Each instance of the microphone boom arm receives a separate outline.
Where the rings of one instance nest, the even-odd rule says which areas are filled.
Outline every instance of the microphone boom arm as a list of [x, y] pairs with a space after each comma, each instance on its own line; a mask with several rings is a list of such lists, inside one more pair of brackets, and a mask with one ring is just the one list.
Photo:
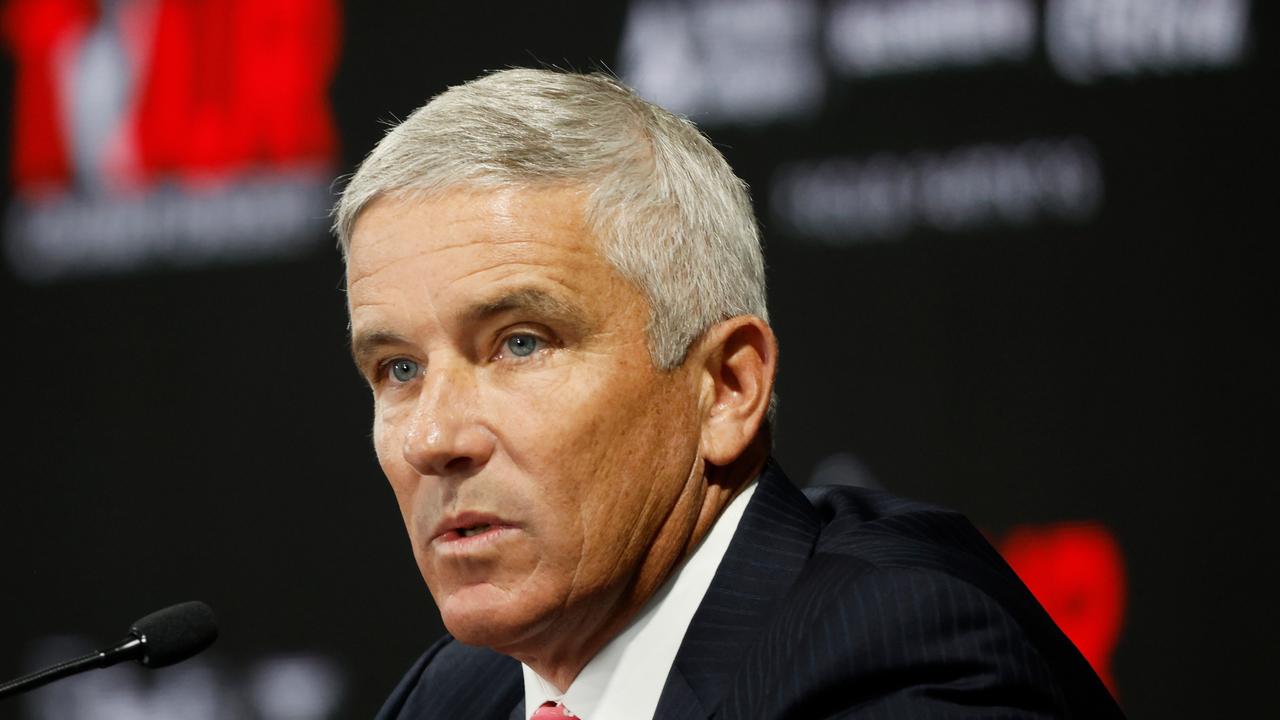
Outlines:
[[129, 636], [113, 646], [54, 665], [5, 683], [0, 683], [0, 699], [22, 693], [84, 671], [107, 667], [126, 660], [136, 660], [142, 656], [142, 640], [133, 635]]
[[87, 670], [104, 668], [128, 660], [137, 659], [142, 656], [144, 649], [144, 642], [136, 636], [131, 636], [116, 645], [61, 663], [10, 681], [0, 683], [0, 699], [42, 686], [52, 682]]

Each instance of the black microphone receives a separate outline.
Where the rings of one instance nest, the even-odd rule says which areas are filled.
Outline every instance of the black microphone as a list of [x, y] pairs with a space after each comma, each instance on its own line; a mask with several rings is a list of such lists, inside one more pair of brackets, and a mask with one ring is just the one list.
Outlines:
[[104, 668], [134, 658], [147, 667], [162, 667], [185, 660], [211, 645], [219, 634], [213, 610], [203, 602], [191, 601], [171, 606], [147, 615], [134, 623], [125, 639], [112, 646], [5, 683], [0, 684], [0, 698], [11, 696], [90, 669]]

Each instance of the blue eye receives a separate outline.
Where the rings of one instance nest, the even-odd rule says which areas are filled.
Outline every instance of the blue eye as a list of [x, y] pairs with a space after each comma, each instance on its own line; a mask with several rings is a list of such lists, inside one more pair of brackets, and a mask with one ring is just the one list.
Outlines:
[[533, 353], [538, 347], [540, 340], [536, 336], [529, 334], [517, 334], [509, 337], [505, 342], [505, 347], [512, 355], [520, 357], [526, 357]]
[[390, 374], [397, 382], [406, 383], [412, 380], [419, 373], [419, 367], [417, 363], [408, 359], [401, 358], [393, 361], [389, 367]]

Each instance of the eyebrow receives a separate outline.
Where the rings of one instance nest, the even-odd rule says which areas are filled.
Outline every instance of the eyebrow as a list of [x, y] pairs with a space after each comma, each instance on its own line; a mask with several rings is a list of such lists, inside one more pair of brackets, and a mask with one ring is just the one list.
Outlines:
[[407, 338], [392, 331], [380, 329], [361, 334], [352, 338], [351, 347], [352, 358], [357, 367], [363, 367], [365, 359], [375, 354], [381, 348], [389, 346], [404, 346], [410, 344]]
[[[463, 311], [462, 318], [468, 324], [476, 324], [507, 313], [524, 311], [535, 318], [543, 318], [563, 326], [572, 334], [580, 336], [586, 334], [588, 323], [584, 312], [577, 306], [538, 288], [526, 287], [502, 293], [494, 297], [473, 304]], [[407, 346], [413, 343], [404, 336], [388, 329], [376, 329], [353, 336], [351, 343], [352, 358], [357, 366], [363, 366], [365, 359], [376, 354], [379, 349], [389, 346]]]
[[587, 328], [585, 313], [577, 306], [538, 288], [527, 287], [505, 292], [493, 298], [476, 303], [466, 310], [463, 314], [464, 319], [469, 323], [481, 322], [506, 313], [522, 311], [532, 316], [548, 319], [567, 326], [569, 331], [576, 334], [584, 334]]

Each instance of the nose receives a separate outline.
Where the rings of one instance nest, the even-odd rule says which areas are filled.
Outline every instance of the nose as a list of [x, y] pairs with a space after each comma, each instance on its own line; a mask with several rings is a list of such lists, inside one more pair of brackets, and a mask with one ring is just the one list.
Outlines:
[[402, 451], [405, 459], [419, 474], [445, 477], [470, 475], [478, 471], [489, 461], [494, 449], [494, 436], [480, 420], [475, 379], [465, 369], [436, 367], [426, 370], [421, 387], [421, 391], [405, 434]]

